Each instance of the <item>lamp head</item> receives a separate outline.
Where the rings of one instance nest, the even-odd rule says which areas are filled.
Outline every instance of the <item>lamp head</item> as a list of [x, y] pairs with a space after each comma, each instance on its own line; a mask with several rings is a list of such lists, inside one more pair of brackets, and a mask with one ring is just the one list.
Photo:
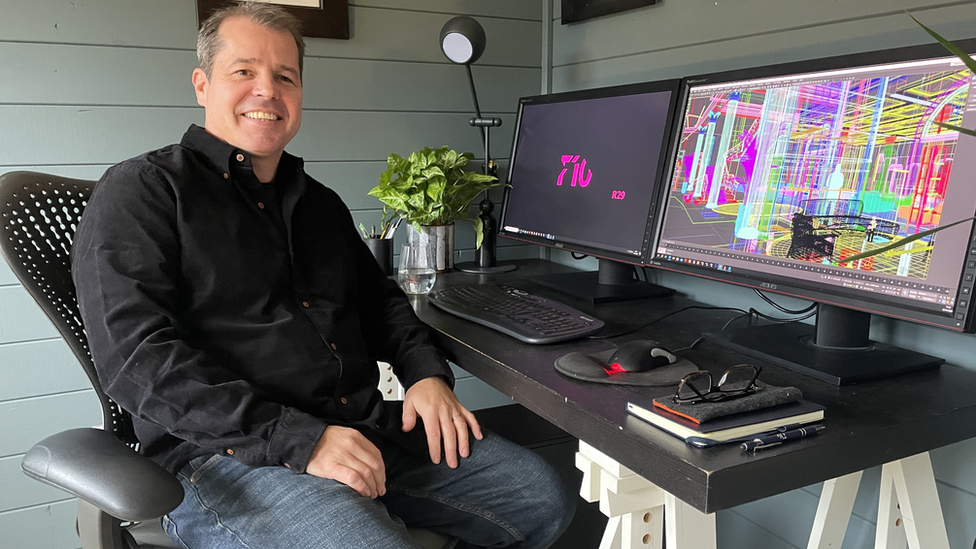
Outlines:
[[486, 43], [486, 35], [482, 26], [473, 18], [466, 16], [458, 16], [449, 20], [442, 28], [440, 32], [440, 43], [442, 51], [449, 60], [455, 63], [467, 65], [476, 62], [484, 52]]

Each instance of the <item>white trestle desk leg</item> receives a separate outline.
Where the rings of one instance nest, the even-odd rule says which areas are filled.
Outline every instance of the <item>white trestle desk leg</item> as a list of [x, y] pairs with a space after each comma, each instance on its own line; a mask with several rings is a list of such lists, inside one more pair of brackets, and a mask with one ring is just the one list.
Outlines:
[[891, 476], [892, 469], [886, 465], [882, 467], [882, 474], [879, 495], [879, 504], [875, 545], [875, 549], [906, 549], [907, 539], [893, 480]]
[[405, 394], [405, 390], [394, 373], [391, 364], [384, 362], [378, 362], [380, 369], [380, 379], [378, 387], [382, 394], [384, 400], [392, 401], [403, 400]]
[[910, 549], [949, 549], [948, 538], [929, 454], [927, 452], [883, 465], [882, 472], [877, 533], [875, 549], [904, 549], [906, 541]]
[[580, 497], [589, 502], [599, 501], [601, 511], [610, 518], [599, 549], [661, 549], [663, 533], [667, 529], [667, 549], [716, 549], [715, 515], [706, 515], [681, 501], [586, 443], [580, 440], [580, 449], [576, 457], [576, 466], [584, 473]]
[[665, 502], [666, 541], [668, 549], [682, 549], [717, 548], [715, 514], [705, 514], [670, 494], [666, 493]]
[[807, 549], [840, 549], [843, 543], [862, 475], [861, 470], [841, 477], [825, 481], [823, 486], [813, 527]]

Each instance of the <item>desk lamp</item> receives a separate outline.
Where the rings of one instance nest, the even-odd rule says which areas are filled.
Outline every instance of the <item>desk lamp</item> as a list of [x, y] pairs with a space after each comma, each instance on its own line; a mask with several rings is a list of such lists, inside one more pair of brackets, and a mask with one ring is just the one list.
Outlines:
[[[465, 16], [458, 16], [449, 20], [440, 30], [440, 45], [445, 56], [452, 62], [464, 65], [468, 75], [476, 116], [468, 121], [471, 126], [479, 128], [485, 149], [484, 174], [497, 176], [498, 166], [490, 157], [489, 144], [489, 128], [501, 126], [502, 120], [496, 117], [483, 118], [480, 108], [470, 65], [479, 59], [485, 50], [486, 36], [483, 27], [473, 18]], [[483, 233], [482, 245], [475, 250], [475, 261], [455, 265], [456, 269], [464, 272], [484, 274], [510, 271], [515, 269], [516, 265], [496, 265], [496, 245], [497, 225], [492, 213], [494, 206], [487, 194], [480, 204]]]

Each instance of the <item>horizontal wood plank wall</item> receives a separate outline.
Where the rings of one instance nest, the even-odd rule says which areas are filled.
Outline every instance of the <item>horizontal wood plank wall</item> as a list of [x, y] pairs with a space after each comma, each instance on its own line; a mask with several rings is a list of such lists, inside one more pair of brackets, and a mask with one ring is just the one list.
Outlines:
[[[486, 29], [489, 46], [473, 70], [483, 112], [504, 119], [504, 127], [492, 131], [492, 156], [507, 165], [518, 97], [538, 93], [540, 84], [541, 0], [416, 0], [350, 0], [351, 40], [308, 39], [305, 68], [303, 128], [288, 150], [305, 158], [309, 174], [338, 191], [353, 211], [354, 219], [368, 226], [379, 222], [381, 204], [365, 193], [377, 183], [389, 153], [406, 154], [421, 147], [446, 145], [484, 156], [479, 134], [467, 124], [473, 110], [465, 69], [446, 61], [436, 42], [441, 25], [459, 13], [475, 16]], [[195, 67], [196, 5], [194, 0], [89, 0], [85, 2], [0, 0], [0, 159], [0, 173], [25, 169], [96, 180], [107, 167], [134, 155], [178, 141], [189, 124], [203, 124], [203, 110], [196, 104], [189, 77]], [[73, 528], [75, 502], [62, 493], [27, 479], [18, 468], [23, 452], [38, 439], [63, 429], [99, 423], [98, 405], [85, 376], [68, 349], [4, 263], [0, 268], [0, 466], [0, 548], [67, 549], [79, 546]], [[472, 407], [494, 406], [508, 400], [458, 369], [458, 389]], [[473, 230], [464, 222], [456, 229], [463, 259], [473, 259]], [[500, 250], [500, 257], [537, 257], [535, 246], [509, 245]]]
[[[665, 0], [653, 6], [562, 26], [558, 0], [553, 0], [553, 90], [558, 92], [669, 78], [933, 42], [905, 13], [906, 9], [951, 40], [976, 37], [976, 3], [971, 1], [905, 0], [860, 0], [855, 2], [828, 0]], [[821, 486], [813, 486], [718, 513], [719, 546], [725, 549], [756, 547], [791, 549], [806, 547]], [[976, 462], [972, 458], [976, 442], [968, 441], [931, 452], [952, 547], [971, 547], [976, 532]], [[874, 318], [872, 329], [873, 338], [948, 358], [950, 362], [976, 368], [973, 357], [974, 337], [887, 319]], [[695, 299], [719, 305], [762, 308], [749, 290], [672, 273], [650, 273], [655, 281], [690, 295]], [[866, 472], [843, 548], [851, 549], [872, 546], [875, 528], [880, 467]]]

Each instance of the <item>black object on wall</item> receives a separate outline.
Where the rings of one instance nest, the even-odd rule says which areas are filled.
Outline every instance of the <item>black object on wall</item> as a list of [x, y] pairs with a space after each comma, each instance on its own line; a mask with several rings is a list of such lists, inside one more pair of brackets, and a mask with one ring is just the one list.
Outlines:
[[562, 0], [561, 8], [562, 12], [561, 19], [562, 24], [572, 23], [636, 8], [655, 4], [660, 0]]
[[[280, 0], [272, 3], [284, 6], [286, 10], [296, 16], [302, 24], [302, 34], [306, 37], [312, 37], [342, 39], [350, 39], [348, 8], [348, 0], [319, 0], [319, 7], [305, 7], [306, 3], [294, 0]], [[228, 0], [197, 0], [198, 20], [198, 26], [210, 16], [214, 11], [232, 2]]]

